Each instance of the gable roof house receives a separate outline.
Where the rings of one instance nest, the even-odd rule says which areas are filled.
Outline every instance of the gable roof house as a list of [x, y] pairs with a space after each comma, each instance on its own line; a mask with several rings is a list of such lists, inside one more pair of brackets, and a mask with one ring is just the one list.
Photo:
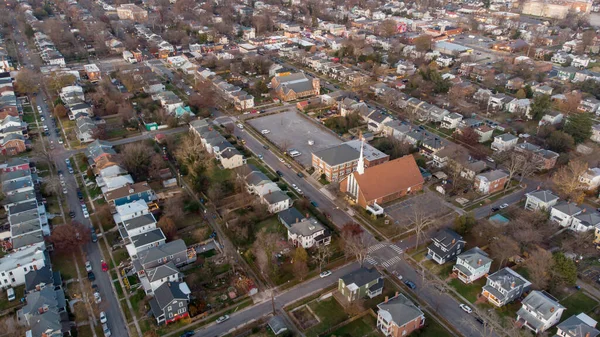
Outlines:
[[563, 227], [570, 227], [575, 216], [576, 216], [582, 213], [583, 209], [579, 207], [574, 203], [564, 201], [559, 202], [550, 209], [550, 220], [557, 223]]
[[365, 168], [363, 151], [361, 151], [357, 165], [357, 170], [344, 178], [340, 184], [340, 190], [345, 193], [351, 201], [366, 209], [374, 214], [383, 214], [383, 209], [380, 205], [397, 199], [409, 194], [417, 192], [421, 190], [423, 186], [424, 180], [417, 165], [413, 156], [409, 155], [371, 167]]
[[587, 190], [593, 190], [599, 187], [600, 185], [600, 167], [594, 167], [596, 168], [591, 168], [587, 170], [584, 174], [582, 174], [579, 178], [580, 183], [584, 185]]
[[320, 82], [319, 78], [309, 78], [303, 73], [295, 73], [285, 76], [274, 76], [271, 81], [271, 86], [278, 98], [284, 101], [290, 101], [302, 98], [319, 95], [320, 93]]
[[489, 258], [488, 254], [478, 247], [473, 248], [464, 252], [457, 257], [457, 261], [452, 270], [463, 283], [471, 283], [486, 275], [489, 271], [493, 260]]
[[293, 202], [291, 198], [287, 194], [280, 190], [275, 190], [277, 191], [270, 192], [261, 196], [261, 202], [266, 205], [270, 213], [276, 213], [289, 208]]
[[425, 323], [425, 317], [423, 312], [413, 303], [403, 295], [396, 293], [396, 295], [390, 299], [386, 298], [383, 303], [378, 304], [377, 321], [377, 327], [385, 336], [396, 337], [401, 337], [409, 335], [412, 332], [423, 327]]
[[156, 228], [149, 231], [147, 231], [129, 238], [130, 243], [125, 246], [129, 254], [132, 258], [136, 258], [140, 252], [165, 244], [166, 238], [160, 228]]
[[600, 213], [592, 211], [588, 212], [584, 212], [574, 217], [569, 228], [572, 230], [579, 232], [584, 232], [592, 230], [600, 229]]
[[150, 202], [156, 199], [156, 196], [153, 190], [146, 181], [142, 181], [134, 184], [122, 186], [122, 187], [109, 191], [104, 194], [104, 198], [110, 205], [119, 206], [142, 199], [147, 202]]
[[182, 275], [172, 261], [163, 264], [151, 269], [145, 270], [145, 273], [140, 277], [140, 281], [144, 289], [146, 294], [150, 295], [154, 293], [159, 287], [165, 283], [170, 282], [181, 282], [183, 279]]
[[383, 289], [384, 283], [382, 275], [376, 270], [363, 267], [343, 276], [338, 281], [338, 290], [342, 296], [346, 298], [349, 303], [360, 299], [366, 297], [372, 298], [381, 294]]
[[554, 325], [558, 323], [562, 314], [566, 308], [557, 302], [559, 301], [545, 292], [534, 290], [521, 302], [522, 306], [517, 313], [516, 324], [521, 325], [531, 330], [536, 334], [544, 332]]
[[146, 270], [149, 270], [166, 263], [173, 262], [178, 267], [196, 261], [196, 251], [192, 248], [188, 249], [182, 239], [178, 239], [149, 249], [141, 252], [133, 260], [133, 266], [136, 273], [140, 276], [144, 275]]
[[539, 190], [527, 193], [526, 194], [526, 198], [525, 209], [530, 210], [548, 210], [558, 202], [559, 197], [555, 195], [549, 190]]
[[515, 145], [516, 146], [519, 140], [520, 139], [516, 136], [509, 133], [504, 133], [506, 134], [499, 135], [495, 137], [494, 136], [494, 140], [491, 145], [491, 149], [495, 151], [500, 152], [512, 149]]
[[597, 323], [596, 321], [584, 313], [579, 313], [581, 314], [571, 316], [559, 324], [557, 326], [557, 332], [555, 336], [564, 337], [596, 337], [600, 336], [600, 331], [595, 328]]
[[559, 154], [555, 152], [548, 150], [542, 148], [536, 145], [527, 142], [518, 144], [514, 148], [515, 152], [519, 153], [523, 158], [525, 160], [531, 161], [535, 163], [537, 170], [549, 170], [554, 167], [559, 156]]
[[459, 234], [449, 229], [442, 229], [433, 236], [432, 242], [428, 247], [427, 258], [432, 259], [439, 264], [443, 264], [456, 258], [462, 251], [466, 242], [463, 239]]
[[176, 282], [165, 282], [154, 291], [154, 296], [150, 301], [151, 311], [159, 325], [171, 323], [183, 318], [189, 317], [188, 309], [188, 305], [190, 301], [190, 292], [189, 288], [185, 282], [180, 283]]
[[510, 268], [506, 267], [486, 277], [487, 279], [486, 284], [482, 289], [482, 296], [486, 298], [490, 303], [498, 307], [501, 307], [510, 302], [520, 297], [524, 292], [528, 290], [531, 285], [531, 283]]
[[95, 140], [94, 136], [98, 128], [94, 121], [90, 118], [86, 116], [76, 119], [76, 125], [77, 129], [76, 130], [77, 136], [80, 141], [85, 143], [87, 142], [91, 142]]

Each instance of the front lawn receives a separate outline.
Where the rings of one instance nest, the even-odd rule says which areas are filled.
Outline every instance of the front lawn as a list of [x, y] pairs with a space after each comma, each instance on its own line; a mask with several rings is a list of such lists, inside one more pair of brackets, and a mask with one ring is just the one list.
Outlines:
[[410, 336], [419, 337], [452, 337], [453, 335], [436, 321], [431, 318], [428, 314], [425, 314], [426, 319], [425, 320], [425, 326], [422, 328], [413, 332], [412, 332]]
[[560, 304], [566, 307], [566, 311], [562, 314], [562, 318], [565, 319], [577, 314], [582, 313], [589, 313], [599, 304], [595, 299], [591, 298], [581, 291], [577, 291], [579, 292], [574, 293], [566, 298], [560, 300]]
[[306, 331], [306, 336], [317, 336], [324, 331], [331, 328], [347, 319], [348, 317], [343, 308], [333, 296], [329, 298], [321, 301], [316, 300], [308, 304], [314, 313], [319, 318], [320, 322]]
[[55, 254], [51, 258], [53, 270], [61, 272], [62, 279], [66, 281], [73, 278], [77, 278], [77, 272], [75, 264], [73, 260], [72, 255], [68, 254]]
[[481, 278], [470, 284], [465, 284], [461, 280], [457, 279], [453, 279], [448, 283], [453, 287], [454, 287], [456, 291], [469, 301], [470, 303], [474, 303], [477, 299], [482, 290], [481, 291], [482, 287], [486, 284], [485, 278]]

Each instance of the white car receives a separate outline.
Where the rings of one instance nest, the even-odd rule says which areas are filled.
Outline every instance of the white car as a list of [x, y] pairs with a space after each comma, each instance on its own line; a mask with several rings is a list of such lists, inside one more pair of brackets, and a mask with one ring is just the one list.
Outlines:
[[61, 137], [60, 139], [59, 137], [58, 142], [59, 144], [63, 144], [64, 142]]
[[219, 324], [229, 319], [229, 315], [225, 315], [220, 317], [216, 320], [216, 323]]
[[506, 203], [503, 204], [498, 207], [501, 209], [507, 208], [509, 205]]
[[321, 277], [319, 278], [324, 278], [331, 275], [332, 273], [332, 272], [328, 270], [329, 271], [325, 271], [321, 272], [319, 276]]
[[105, 322], [102, 326], [104, 335], [106, 337], [110, 337], [112, 335], [110, 329], [109, 329], [107, 324]]
[[299, 188], [295, 190], [299, 193], [297, 194], [303, 195], [303, 193], [301, 189]]
[[38, 111], [41, 112], [42, 112], [42, 110], [41, 106], [37, 106]]
[[244, 129], [244, 126], [240, 123], [238, 123], [237, 126], [238, 128], [243, 129]]
[[43, 123], [45, 121], [45, 117], [43, 116], [41, 116], [40, 119]]
[[279, 161], [283, 163], [284, 161], [284, 159], [282, 158], [278, 158]]
[[105, 312], [103, 312], [105, 311], [101, 312], [99, 316], [100, 317], [100, 321], [103, 325], [104, 324], [107, 322], [107, 318]]
[[292, 184], [292, 187], [295, 189], [297, 189], [297, 185], [296, 184]]
[[83, 214], [84, 218], [89, 218], [89, 212], [87, 210], [83, 210]]
[[67, 189], [65, 188], [63, 188], [62, 192], [63, 194], [67, 194]]
[[99, 292], [95, 292], [94, 295], [95, 304], [96, 303], [101, 303], [101, 298]]
[[92, 271], [92, 267], [90, 261], [86, 261], [85, 263], [85, 267], [87, 272], [91, 272]]
[[270, 132], [270, 130], [265, 129], [261, 131], [261, 134], [266, 135], [264, 134], [269, 134]]
[[472, 309], [468, 306], [464, 304], [460, 303], [462, 304], [459, 304], [459, 307], [464, 311], [469, 314], [473, 313], [472, 312]]

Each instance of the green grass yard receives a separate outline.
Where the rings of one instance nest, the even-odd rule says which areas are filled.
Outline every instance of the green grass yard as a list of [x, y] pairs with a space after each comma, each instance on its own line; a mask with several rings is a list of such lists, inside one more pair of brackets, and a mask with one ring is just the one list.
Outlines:
[[563, 320], [567, 318], [580, 313], [590, 313], [599, 303], [594, 299], [588, 296], [582, 291], [579, 291], [559, 301], [566, 309], [562, 316]]
[[469, 302], [474, 303], [477, 299], [479, 293], [480, 295], [482, 287], [486, 284], [486, 278], [480, 278], [480, 279], [470, 284], [466, 284], [458, 279], [453, 279], [448, 283], [455, 288], [457, 292], [467, 299]]
[[321, 301], [314, 301], [308, 304], [314, 313], [320, 319], [320, 323], [308, 329], [305, 334], [307, 336], [318, 336], [323, 332], [346, 320], [348, 317], [343, 308], [337, 301], [335, 298], [331, 297]]
[[376, 318], [373, 316], [368, 314], [347, 324], [340, 327], [329, 334], [326, 334], [327, 337], [331, 336], [342, 337], [370, 337], [383, 336], [376, 328]]

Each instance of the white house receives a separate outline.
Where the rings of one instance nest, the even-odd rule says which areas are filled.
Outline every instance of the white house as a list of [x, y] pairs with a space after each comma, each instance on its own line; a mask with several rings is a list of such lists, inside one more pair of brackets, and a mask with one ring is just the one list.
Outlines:
[[587, 55], [574, 55], [571, 64], [571, 66], [579, 68], [586, 68], [588, 67], [591, 60], [590, 59]]
[[131, 243], [126, 245], [126, 248], [131, 258], [136, 258], [139, 253], [149, 249], [155, 247], [165, 244], [166, 238], [160, 228], [157, 228], [129, 238]]
[[531, 104], [530, 100], [525, 98], [526, 99], [515, 99], [508, 103], [505, 108], [511, 113], [520, 114], [527, 117], [529, 119], [531, 119], [531, 116], [529, 116], [530, 108], [530, 104]]
[[584, 212], [574, 217], [569, 228], [574, 231], [579, 232], [586, 232], [591, 230], [595, 230], [596, 228], [600, 228], [600, 213], [591, 211], [592, 212]]
[[555, 336], [564, 337], [595, 337], [600, 336], [600, 331], [595, 328], [597, 323], [596, 321], [584, 313], [579, 313], [581, 314], [571, 316], [559, 324], [557, 326], [557, 331]]
[[525, 209], [530, 210], [548, 210], [558, 202], [559, 198], [555, 195], [549, 190], [536, 190], [538, 191], [531, 192], [526, 194], [527, 200], [526, 199]]
[[292, 201], [290, 197], [286, 194], [280, 190], [277, 190], [264, 195], [261, 197], [261, 201], [267, 206], [270, 213], [276, 213], [288, 209], [292, 205]]
[[6, 255], [0, 259], [0, 277], [1, 287], [4, 288], [14, 287], [25, 284], [25, 273], [43, 268], [46, 265], [45, 242], [40, 242], [27, 247], [11, 254]]
[[594, 168], [589, 169], [583, 174], [579, 177], [579, 181], [584, 185], [587, 190], [593, 190], [599, 187], [600, 185], [600, 170], [599, 166]]
[[331, 242], [331, 235], [325, 227], [320, 222], [313, 218], [307, 218], [292, 224], [288, 229], [288, 240], [292, 242], [294, 246], [301, 246], [304, 248], [310, 248], [316, 245], [329, 245]]
[[173, 262], [174, 261], [169, 261], [168, 263], [160, 265], [154, 268], [144, 270], [143, 276], [140, 279], [142, 285], [147, 295], [151, 295], [163, 284], [169, 282], [182, 282], [182, 277], [179, 271]]
[[456, 129], [459, 125], [462, 120], [463, 120], [463, 116], [457, 113], [451, 113], [442, 117], [441, 126], [442, 128], [451, 129]]
[[561, 51], [557, 51], [551, 58], [551, 61], [552, 63], [563, 64], [567, 63], [569, 59], [569, 57], [567, 53]]
[[133, 202], [124, 204], [122, 205], [116, 206], [116, 214], [112, 215], [114, 220], [117, 224], [149, 213], [149, 209], [147, 203], [144, 199], [140, 199]]
[[600, 143], [600, 124], [597, 124], [592, 127], [592, 134], [590, 138], [591, 140], [595, 142]]
[[128, 237], [132, 237], [154, 229], [155, 229], [157, 223], [155, 218], [153, 214], [148, 212], [148, 213], [135, 217], [125, 220], [119, 225], [119, 231], [124, 239]]
[[494, 141], [492, 142], [491, 147], [492, 150], [500, 152], [512, 149], [518, 142], [519, 138], [516, 136], [509, 133], [504, 133], [506, 134], [499, 135], [495, 137], [494, 136]]
[[550, 213], [550, 220], [557, 223], [563, 227], [570, 227], [574, 217], [582, 213], [583, 210], [574, 203], [570, 203], [565, 201], [561, 201], [552, 207]]
[[517, 324], [521, 324], [531, 330], [536, 334], [544, 332], [559, 322], [562, 314], [566, 308], [559, 303], [557, 299], [545, 292], [534, 290], [521, 302], [522, 306], [517, 313]]
[[582, 99], [579, 104], [578, 109], [584, 112], [594, 113], [598, 113], [597, 112], [600, 106], [600, 101], [595, 98], [591, 97], [587, 97], [587, 98]]
[[470, 283], [484, 276], [489, 272], [492, 261], [485, 252], [478, 247], [475, 247], [461, 254], [457, 257], [457, 261], [452, 270], [463, 283]]

